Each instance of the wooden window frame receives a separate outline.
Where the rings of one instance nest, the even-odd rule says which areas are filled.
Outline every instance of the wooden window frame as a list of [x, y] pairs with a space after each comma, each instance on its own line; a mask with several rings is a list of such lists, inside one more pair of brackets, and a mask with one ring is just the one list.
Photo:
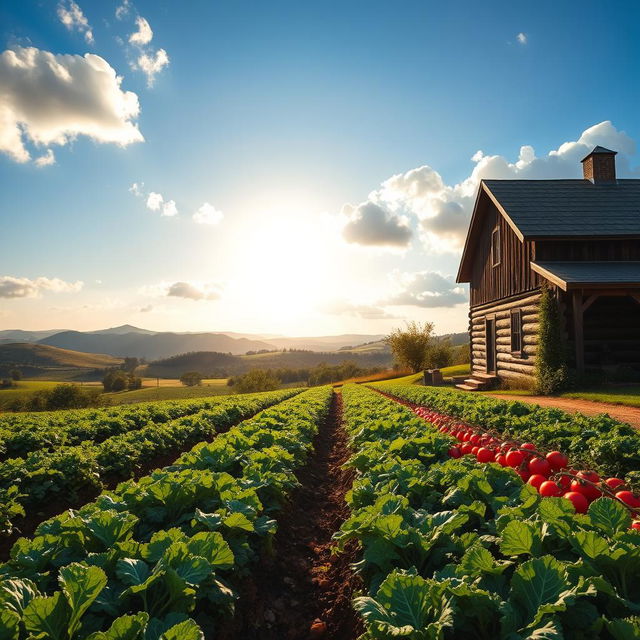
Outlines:
[[494, 228], [491, 234], [491, 257], [492, 267], [498, 267], [501, 263], [501, 231], [499, 226]]
[[512, 356], [522, 357], [523, 337], [523, 333], [522, 329], [523, 325], [522, 318], [522, 309], [511, 309], [510, 314], [510, 327], [511, 349]]

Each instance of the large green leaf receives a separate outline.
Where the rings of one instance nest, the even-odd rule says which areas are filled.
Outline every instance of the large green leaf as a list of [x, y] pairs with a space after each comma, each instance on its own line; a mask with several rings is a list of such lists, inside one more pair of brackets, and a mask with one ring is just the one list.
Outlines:
[[0, 611], [0, 640], [18, 640], [19, 636], [20, 620], [20, 615], [14, 611], [7, 609]]
[[512, 520], [506, 526], [503, 530], [501, 535], [500, 550], [504, 555], [511, 556], [525, 554], [535, 555], [539, 553], [541, 538], [539, 528], [535, 523]]
[[561, 563], [550, 556], [544, 556], [540, 558], [535, 558], [524, 563], [516, 569], [511, 582], [511, 593], [514, 600], [520, 605], [527, 620], [533, 620], [542, 605], [556, 603], [559, 597], [567, 588], [567, 575]]
[[85, 525], [95, 538], [100, 541], [105, 549], [110, 549], [116, 542], [128, 539], [138, 519], [135, 515], [125, 512], [118, 512], [114, 510], [105, 510], [93, 513], [91, 518], [84, 519]]
[[59, 573], [59, 581], [71, 611], [69, 623], [69, 635], [73, 636], [80, 626], [80, 619], [89, 606], [93, 603], [107, 583], [107, 577], [103, 570], [95, 566], [89, 567], [78, 563], [74, 563], [62, 568]]
[[444, 629], [453, 625], [453, 610], [449, 603], [443, 596], [444, 586], [428, 581], [412, 572], [392, 571], [380, 586], [375, 598], [367, 597], [355, 598], [354, 606], [373, 629], [380, 629], [392, 636], [410, 636], [417, 639], [435, 638]]
[[606, 623], [607, 629], [611, 635], [616, 640], [637, 640], [640, 636], [640, 618], [636, 618], [634, 619], [615, 619]]
[[148, 579], [150, 572], [150, 568], [143, 560], [128, 558], [121, 558], [116, 565], [116, 574], [123, 584], [129, 586], [142, 584]]
[[71, 610], [61, 591], [50, 597], [35, 597], [25, 608], [22, 621], [27, 631], [34, 636], [45, 638], [49, 640], [65, 640], [68, 636], [68, 630]]
[[34, 582], [28, 579], [12, 579], [4, 580], [0, 585], [0, 603], [3, 609], [12, 610], [21, 616], [25, 607], [36, 597], [41, 595], [37, 587]]
[[200, 628], [194, 620], [189, 619], [172, 627], [163, 633], [160, 637], [161, 640], [204, 640], [204, 635]]
[[115, 619], [109, 629], [104, 632], [97, 632], [89, 636], [86, 640], [137, 640], [142, 637], [146, 627], [148, 619], [148, 614], [143, 611], [135, 615], [126, 615]]
[[593, 524], [610, 536], [619, 531], [625, 531], [629, 529], [631, 522], [631, 517], [628, 509], [619, 502], [610, 498], [602, 497], [589, 504], [588, 514]]
[[228, 544], [220, 533], [216, 532], [200, 532], [192, 537], [187, 543], [188, 551], [193, 554], [204, 557], [215, 569], [222, 570], [231, 569], [234, 565], [234, 555]]

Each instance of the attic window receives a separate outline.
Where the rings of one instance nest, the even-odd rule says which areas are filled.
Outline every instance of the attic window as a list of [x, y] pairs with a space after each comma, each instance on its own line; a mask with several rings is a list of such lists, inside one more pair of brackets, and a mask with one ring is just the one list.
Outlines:
[[492, 266], [494, 267], [499, 265], [501, 261], [501, 245], [500, 240], [501, 236], [499, 227], [493, 230], [491, 237], [491, 256]]

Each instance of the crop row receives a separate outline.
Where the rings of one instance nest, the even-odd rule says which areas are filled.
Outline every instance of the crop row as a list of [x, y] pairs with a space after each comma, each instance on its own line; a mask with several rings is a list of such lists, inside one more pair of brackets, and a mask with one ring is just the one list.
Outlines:
[[373, 387], [397, 397], [455, 417], [473, 425], [479, 425], [499, 433], [502, 437], [534, 442], [541, 448], [556, 449], [565, 453], [579, 466], [596, 470], [602, 475], [626, 477], [631, 486], [640, 490], [640, 432], [629, 425], [603, 415], [593, 417], [577, 413], [571, 414], [555, 409], [543, 408], [536, 405], [494, 399], [486, 396], [439, 388], [397, 384], [380, 384]]
[[[257, 394], [232, 396], [203, 402], [204, 409], [167, 422], [149, 423], [137, 429], [113, 436], [99, 443], [86, 442], [71, 446], [61, 446], [52, 451], [47, 449], [33, 452], [22, 458], [13, 458], [0, 462], [0, 533], [9, 534], [16, 518], [25, 515], [25, 509], [32, 515], [52, 503], [59, 500], [65, 504], [76, 499], [81, 491], [101, 489], [104, 479], [114, 480], [127, 478], [143, 464], [152, 461], [155, 457], [177, 451], [195, 443], [206, 439], [265, 408], [296, 394], [299, 390], [285, 390]], [[198, 405], [189, 404], [193, 409]]]
[[631, 515], [619, 502], [602, 497], [591, 502], [587, 514], [577, 514], [571, 502], [561, 497], [542, 498], [534, 487], [524, 483], [515, 470], [495, 463], [479, 464], [471, 455], [451, 460], [447, 452], [457, 441], [413, 414], [409, 409], [366, 388], [347, 386], [343, 389], [345, 422], [354, 452], [349, 464], [359, 472], [348, 500], [352, 513], [335, 536], [340, 547], [352, 538], [360, 542], [362, 559], [356, 566], [370, 593], [355, 600], [355, 606], [365, 622], [367, 640], [403, 637], [417, 639], [454, 638], [520, 640], [590, 640], [624, 640], [640, 637], [640, 581], [640, 533], [630, 529]]
[[62, 411], [13, 414], [0, 415], [0, 460], [15, 457], [22, 457], [31, 452], [41, 450], [54, 450], [62, 446], [71, 446], [87, 441], [98, 443], [112, 436], [143, 428], [151, 424], [161, 424], [217, 406], [225, 399], [217, 397], [197, 400], [166, 401], [97, 409], [85, 409]]
[[144, 636], [144, 640], [201, 638], [201, 633], [191, 615], [213, 636], [220, 617], [232, 611], [237, 595], [233, 584], [246, 571], [259, 550], [269, 543], [277, 527], [272, 517], [297, 481], [293, 472], [305, 461], [320, 422], [328, 413], [332, 391], [325, 387], [307, 391], [266, 410], [217, 437], [211, 444], [200, 443], [172, 466], [136, 481], [126, 481], [76, 512], [67, 512], [40, 525], [33, 539], [21, 538], [13, 547], [10, 560], [0, 567], [0, 638], [38, 637], [71, 640], [135, 639]]

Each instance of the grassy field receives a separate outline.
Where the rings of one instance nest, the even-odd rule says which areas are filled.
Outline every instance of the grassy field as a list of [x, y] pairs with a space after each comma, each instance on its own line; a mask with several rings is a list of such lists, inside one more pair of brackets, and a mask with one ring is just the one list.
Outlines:
[[127, 404], [140, 402], [166, 400], [199, 398], [217, 395], [224, 395], [232, 393], [232, 388], [227, 386], [227, 378], [202, 380], [202, 386], [185, 387], [177, 380], [166, 380], [160, 379], [160, 386], [156, 386], [156, 379], [144, 379], [143, 388], [138, 390], [102, 394], [102, 398], [109, 404]]
[[[26, 380], [17, 382], [15, 387], [7, 389], [0, 389], [0, 410], [4, 409], [11, 403], [17, 399], [29, 396], [38, 391], [45, 390], [50, 390], [61, 382], [57, 381]], [[102, 386], [98, 383], [83, 383], [83, 386]]]
[[[599, 402], [629, 406], [640, 407], [640, 385], [631, 385], [627, 386], [614, 387], [606, 386], [591, 389], [566, 392], [559, 395], [558, 397], [567, 398], [589, 400], [595, 402]], [[489, 394], [497, 394], [513, 396], [532, 396], [536, 395], [533, 391], [527, 390], [497, 390], [486, 392]]]

